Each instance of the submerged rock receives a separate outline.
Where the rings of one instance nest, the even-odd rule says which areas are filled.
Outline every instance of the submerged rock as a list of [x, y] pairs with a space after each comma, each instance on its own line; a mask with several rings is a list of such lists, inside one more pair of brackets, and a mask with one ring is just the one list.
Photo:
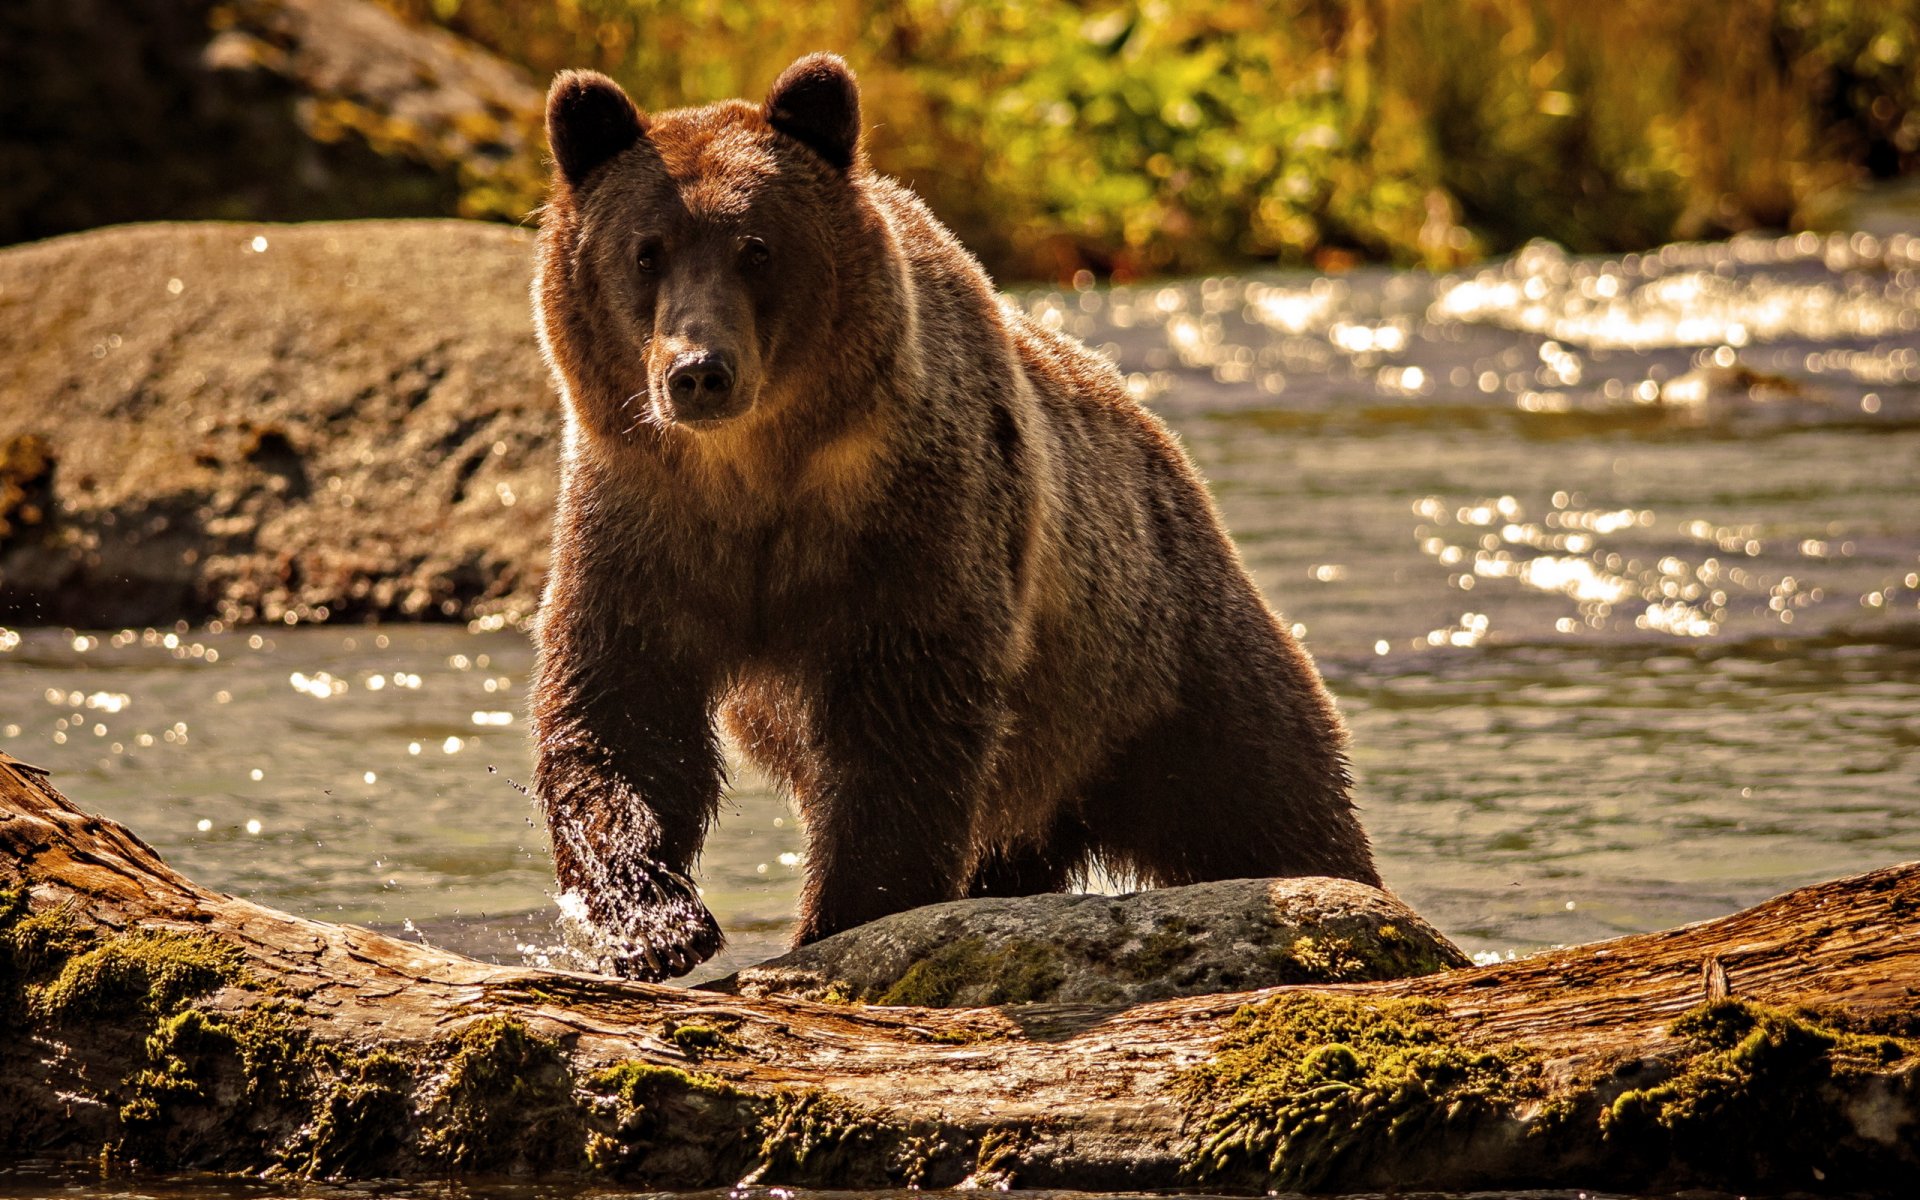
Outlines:
[[954, 901], [894, 914], [702, 986], [752, 997], [777, 994], [875, 1004], [962, 1007], [1039, 1002], [1116, 1004], [1291, 984], [1370, 981], [1425, 975], [1470, 963], [1467, 956], [1390, 893], [1351, 881], [1326, 877], [1221, 881], [1117, 896], [1056, 894]]
[[0, 251], [0, 621], [100, 627], [203, 621], [521, 617], [532, 613], [543, 572], [561, 418], [527, 316], [532, 238], [528, 232], [474, 221], [371, 221], [287, 226], [213, 223], [120, 227]]
[[1693, 369], [1659, 386], [1658, 403], [1667, 413], [1699, 423], [1736, 422], [1762, 420], [1771, 423], [1814, 423], [1843, 414], [1835, 399], [1799, 380], [1755, 369], [1737, 360], [1730, 365], [1715, 364]]

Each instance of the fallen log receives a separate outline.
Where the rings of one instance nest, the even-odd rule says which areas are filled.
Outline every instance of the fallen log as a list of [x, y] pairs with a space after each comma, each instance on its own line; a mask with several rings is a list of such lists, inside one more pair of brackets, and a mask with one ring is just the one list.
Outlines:
[[73, 807], [37, 769], [0, 755], [0, 1107], [0, 1158], [67, 1157], [138, 1166], [356, 1178], [499, 1174], [602, 1178], [659, 1189], [766, 1184], [1351, 1190], [1555, 1186], [1859, 1191], [1893, 1187], [1920, 1169], [1920, 863], [1795, 891], [1725, 919], [1411, 980], [1183, 998], [1134, 1006], [1028, 1005], [945, 1011], [748, 998], [480, 962], [355, 927], [308, 921], [204, 888], [177, 874], [127, 828]]

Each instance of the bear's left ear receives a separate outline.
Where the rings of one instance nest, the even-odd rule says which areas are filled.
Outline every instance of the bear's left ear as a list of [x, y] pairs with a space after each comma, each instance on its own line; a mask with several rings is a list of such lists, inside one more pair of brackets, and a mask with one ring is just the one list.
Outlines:
[[579, 187], [594, 169], [638, 142], [645, 132], [644, 119], [626, 93], [612, 80], [594, 71], [562, 71], [553, 81], [548, 95], [546, 121], [549, 144], [557, 167], [569, 184]]
[[850, 169], [856, 159], [861, 131], [858, 85], [850, 68], [838, 55], [820, 52], [803, 57], [788, 67], [771, 87], [763, 109], [765, 119], [777, 130], [803, 142], [833, 166], [844, 171]]

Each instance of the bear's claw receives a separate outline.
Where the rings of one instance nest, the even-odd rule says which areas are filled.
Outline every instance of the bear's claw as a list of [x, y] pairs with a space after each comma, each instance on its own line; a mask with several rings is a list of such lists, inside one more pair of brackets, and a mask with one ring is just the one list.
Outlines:
[[724, 944], [724, 935], [690, 879], [663, 864], [630, 859], [620, 864], [616, 885], [573, 893], [584, 909], [584, 924], [590, 931], [602, 966], [620, 977], [653, 982], [681, 976], [714, 955]]

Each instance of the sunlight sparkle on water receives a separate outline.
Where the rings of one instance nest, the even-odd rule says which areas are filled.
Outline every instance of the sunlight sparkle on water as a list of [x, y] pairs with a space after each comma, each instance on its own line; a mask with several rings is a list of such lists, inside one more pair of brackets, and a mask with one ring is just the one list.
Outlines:
[[1911, 284], [1891, 271], [1879, 279], [1860, 273], [1802, 282], [1762, 272], [1733, 274], [1731, 265], [1787, 267], [1823, 256], [1830, 267], [1836, 256], [1851, 266], [1914, 264], [1914, 243], [1861, 242], [1846, 238], [1810, 245], [1801, 237], [1780, 239], [1746, 238], [1729, 243], [1671, 246], [1654, 255], [1637, 256], [1642, 283], [1629, 283], [1615, 264], [1604, 264], [1597, 275], [1590, 264], [1572, 262], [1558, 247], [1538, 242], [1517, 256], [1443, 287], [1429, 311], [1432, 319], [1487, 322], [1595, 349], [1644, 349], [1683, 346], [1740, 346], [1790, 337], [1821, 340], [1860, 339], [1910, 333], [1920, 326]]
[[1405, 348], [1409, 336], [1404, 323], [1395, 322], [1376, 325], [1348, 323], [1335, 324], [1328, 331], [1329, 340], [1337, 347], [1351, 354], [1393, 353]]
[[336, 678], [325, 671], [318, 671], [310, 676], [303, 672], [296, 671], [289, 674], [289, 683], [295, 691], [318, 699], [325, 700], [345, 693], [349, 686], [346, 680]]
[[1248, 316], [1269, 328], [1296, 335], [1327, 324], [1333, 308], [1334, 280], [1316, 280], [1312, 286], [1297, 289], [1274, 287], [1256, 283], [1248, 285], [1245, 290]]
[[[1429, 495], [1411, 506], [1422, 521], [1413, 532], [1422, 552], [1450, 570], [1449, 584], [1467, 592], [1477, 581], [1510, 581], [1534, 591], [1565, 596], [1578, 607], [1578, 618], [1555, 618], [1553, 630], [1562, 634], [1605, 628], [1622, 619], [1634, 630], [1684, 638], [1717, 637], [1734, 607], [1790, 625], [1799, 611], [1826, 602], [1829, 589], [1796, 573], [1772, 573], [1724, 563], [1716, 555], [1696, 560], [1674, 549], [1647, 558], [1613, 549], [1613, 539], [1626, 534], [1659, 538], [1657, 513], [1647, 508], [1561, 508], [1571, 500], [1565, 493], [1555, 493], [1555, 508], [1532, 522], [1511, 494], [1455, 506]], [[1670, 524], [1673, 534], [1749, 560], [1761, 556], [1766, 548], [1750, 528], [1693, 519]], [[1826, 562], [1852, 554], [1852, 542], [1808, 538], [1795, 544], [1804, 561]], [[1458, 628], [1431, 630], [1426, 639], [1431, 646], [1477, 645], [1487, 633], [1464, 622]], [[1861, 603], [1874, 607], [1871, 595]]]

